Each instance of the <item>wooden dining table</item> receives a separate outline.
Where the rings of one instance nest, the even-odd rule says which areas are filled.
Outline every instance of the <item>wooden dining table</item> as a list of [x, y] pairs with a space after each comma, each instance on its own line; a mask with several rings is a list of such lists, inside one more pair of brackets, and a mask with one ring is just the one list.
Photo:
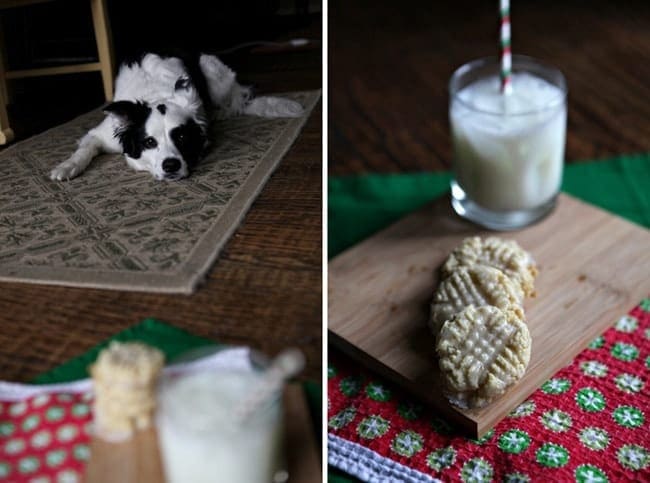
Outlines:
[[[321, 381], [322, 316], [321, 290], [322, 278], [321, 204], [322, 176], [322, 102], [318, 102], [303, 130], [210, 270], [205, 281], [193, 295], [174, 295], [74, 288], [18, 283], [0, 283], [0, 380], [25, 382], [82, 353], [116, 333], [150, 316], [217, 342], [251, 346], [271, 356], [288, 347], [298, 347], [306, 354], [307, 366], [300, 378]], [[321, 89], [321, 47], [319, 41], [307, 47], [285, 51], [260, 49], [225, 58], [237, 71], [242, 82], [253, 85], [257, 92], [282, 92]], [[320, 22], [317, 18], [307, 33], [311, 38], [320, 36]], [[288, 32], [287, 37], [306, 35], [304, 32]]]
[[[329, 6], [329, 175], [448, 170], [451, 153], [448, 117], [448, 82], [455, 69], [473, 59], [498, 55], [498, 2], [467, 0], [440, 2], [373, 0], [344, 1], [332, 0]], [[560, 69], [566, 77], [568, 88], [568, 117], [566, 159], [569, 163], [627, 153], [650, 151], [650, 3], [642, 0], [615, 2], [596, 0], [587, 3], [576, 0], [511, 1], [512, 53], [535, 57]]]

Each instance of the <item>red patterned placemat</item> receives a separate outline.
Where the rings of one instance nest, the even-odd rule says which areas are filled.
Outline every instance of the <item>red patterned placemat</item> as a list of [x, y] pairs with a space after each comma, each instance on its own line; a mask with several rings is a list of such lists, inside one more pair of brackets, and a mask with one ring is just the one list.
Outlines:
[[[93, 398], [91, 381], [87, 379], [61, 384], [27, 385], [0, 381], [0, 482], [23, 483], [73, 483], [82, 482], [86, 464], [90, 457], [90, 444], [92, 428], [92, 404]], [[163, 374], [178, 374], [204, 370], [252, 370], [250, 349], [246, 347], [233, 347], [213, 352], [195, 360], [180, 362], [165, 367]]]
[[[497, 481], [521, 482], [530, 481], [570, 481], [598, 483], [609, 481], [650, 481], [650, 387], [650, 298], [646, 298], [604, 334], [596, 339], [567, 366], [559, 372], [480, 440], [472, 440], [458, 435], [456, 430], [402, 391], [341, 358], [332, 360], [328, 369], [328, 421], [330, 464], [345, 471], [354, 468], [355, 475], [367, 481], [383, 481], [379, 475], [395, 475], [394, 465], [416, 470], [421, 478], [409, 477], [409, 481], [429, 481], [425, 474], [444, 480], [460, 480], [468, 482]], [[368, 458], [364, 447], [372, 451], [372, 466], [360, 467], [356, 457]]]
[[0, 481], [40, 483], [72, 483], [81, 481], [85, 464], [90, 454], [90, 424], [92, 418], [89, 393], [63, 393], [54, 394], [41, 394], [19, 402], [0, 402]]

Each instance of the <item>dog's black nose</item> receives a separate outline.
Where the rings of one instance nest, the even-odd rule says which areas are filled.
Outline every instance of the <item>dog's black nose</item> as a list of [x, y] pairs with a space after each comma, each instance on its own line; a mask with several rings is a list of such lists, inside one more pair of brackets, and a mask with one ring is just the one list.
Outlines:
[[163, 161], [162, 165], [163, 171], [166, 173], [174, 173], [178, 171], [181, 167], [181, 162], [179, 159], [175, 158], [167, 158]]

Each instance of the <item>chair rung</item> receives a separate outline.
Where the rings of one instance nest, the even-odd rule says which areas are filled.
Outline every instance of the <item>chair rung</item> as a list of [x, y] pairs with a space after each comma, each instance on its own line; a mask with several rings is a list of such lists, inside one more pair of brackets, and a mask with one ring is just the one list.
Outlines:
[[15, 79], [32, 77], [43, 76], [77, 73], [99, 71], [101, 70], [101, 65], [98, 61], [92, 63], [88, 63], [69, 65], [51, 67], [30, 69], [9, 71], [5, 72], [5, 77], [8, 79]]
[[18, 7], [22, 7], [30, 5], [42, 3], [47, 3], [53, 0], [3, 0], [0, 4], [0, 9], [6, 9]]

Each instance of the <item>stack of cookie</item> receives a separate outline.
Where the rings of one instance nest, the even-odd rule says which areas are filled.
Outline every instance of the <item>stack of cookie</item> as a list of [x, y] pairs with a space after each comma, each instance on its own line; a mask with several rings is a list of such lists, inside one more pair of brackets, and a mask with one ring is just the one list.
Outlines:
[[96, 361], [89, 369], [93, 379], [94, 393], [94, 426], [95, 434], [104, 440], [116, 442], [130, 438], [135, 428], [144, 429], [150, 426], [152, 414], [155, 407], [155, 384], [164, 362], [164, 355], [158, 350], [140, 343], [126, 343], [112, 342], [107, 348], [101, 351]]
[[485, 406], [523, 376], [530, 358], [531, 339], [526, 323], [522, 304], [525, 297], [535, 296], [534, 281], [537, 271], [532, 257], [514, 241], [492, 237], [484, 239], [473, 237], [464, 240], [450, 255], [441, 268], [441, 282], [433, 297], [429, 327], [435, 336], [440, 368], [445, 382], [445, 394], [452, 403], [463, 408], [476, 408]]

